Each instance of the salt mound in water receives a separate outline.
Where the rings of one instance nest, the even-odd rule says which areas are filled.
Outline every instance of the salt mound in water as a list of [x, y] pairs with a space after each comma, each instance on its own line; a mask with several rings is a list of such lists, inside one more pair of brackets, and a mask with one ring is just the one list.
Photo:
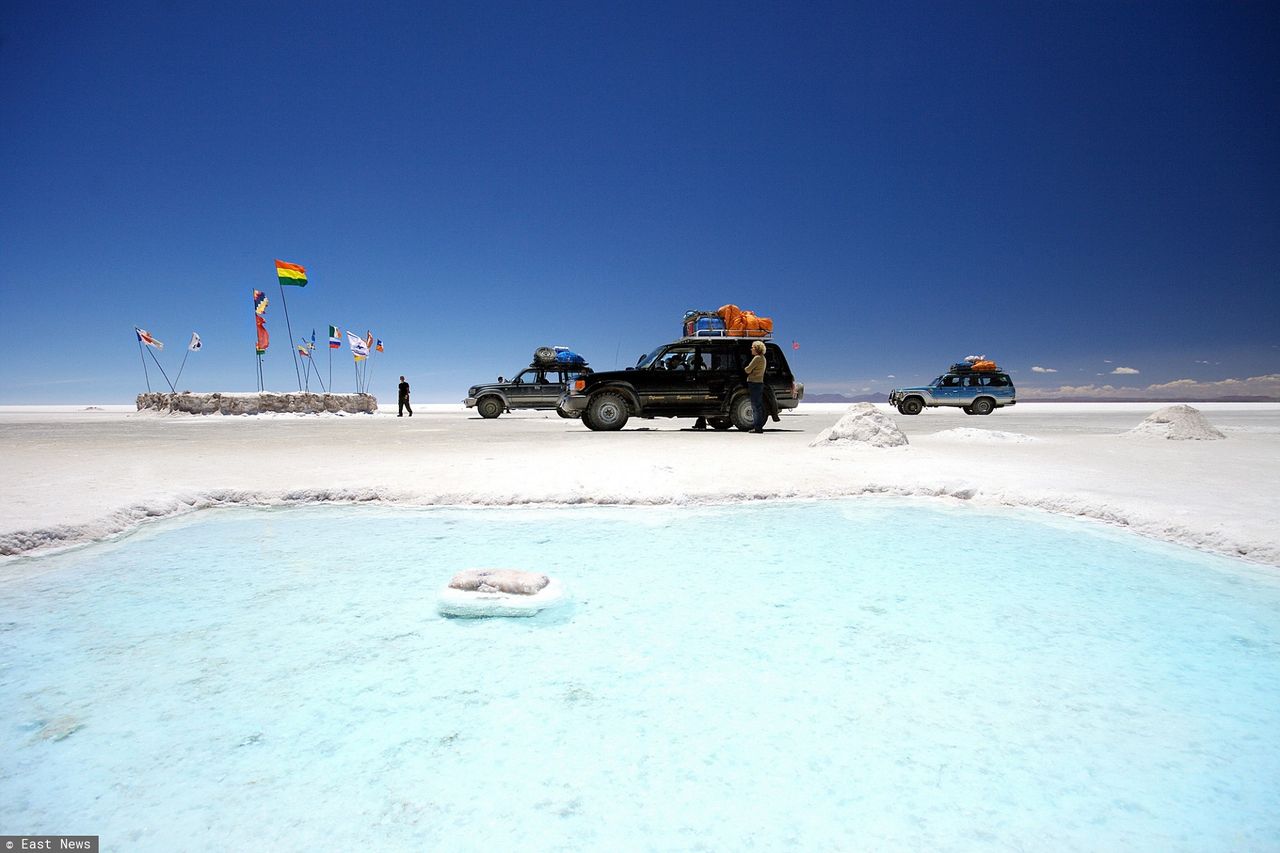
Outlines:
[[1039, 440], [1024, 434], [964, 427], [942, 431], [934, 434], [934, 438], [962, 441], [970, 443], [997, 444], [1024, 443], [1031, 443]]
[[457, 573], [440, 593], [437, 608], [442, 615], [469, 618], [524, 616], [533, 616], [550, 607], [560, 604], [564, 598], [563, 588], [558, 581], [540, 573], [506, 569], [469, 569]]
[[906, 446], [909, 442], [893, 420], [869, 402], [853, 404], [834, 426], [823, 430], [810, 444], [811, 447], [847, 446], [869, 445], [875, 447]]
[[1211, 424], [1199, 410], [1188, 405], [1180, 404], [1160, 409], [1150, 415], [1126, 434], [1131, 436], [1163, 438], [1171, 440], [1207, 440], [1222, 439], [1227, 437]]

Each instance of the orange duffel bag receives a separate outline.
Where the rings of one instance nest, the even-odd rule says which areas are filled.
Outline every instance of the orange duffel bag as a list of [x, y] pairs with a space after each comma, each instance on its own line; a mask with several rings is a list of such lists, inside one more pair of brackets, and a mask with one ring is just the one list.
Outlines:
[[972, 363], [972, 370], [977, 371], [997, 371], [998, 367], [994, 361], [986, 360], [980, 360]]

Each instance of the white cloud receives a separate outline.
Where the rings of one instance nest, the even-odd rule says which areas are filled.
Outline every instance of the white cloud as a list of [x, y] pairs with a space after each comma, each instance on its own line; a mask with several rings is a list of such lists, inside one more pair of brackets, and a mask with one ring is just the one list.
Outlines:
[[1113, 362], [1111, 360], [1107, 359], [1103, 361], [1105, 362], [1103, 363], [1110, 364]]
[[1140, 373], [1140, 370], [1134, 368], [1121, 366], [1114, 368], [1111, 372], [1112, 374], [1125, 375], [1135, 375]]
[[887, 374], [887, 378], [893, 379], [897, 377], [893, 374], [889, 374], [888, 376]]
[[1036, 365], [1031, 368], [1032, 372], [1039, 373], [1054, 373], [1059, 372], [1053, 368], [1048, 368]]

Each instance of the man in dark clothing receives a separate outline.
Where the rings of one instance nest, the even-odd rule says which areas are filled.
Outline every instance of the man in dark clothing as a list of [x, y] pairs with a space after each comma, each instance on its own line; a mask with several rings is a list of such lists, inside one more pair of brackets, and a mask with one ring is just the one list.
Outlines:
[[405, 411], [407, 408], [410, 417], [414, 416], [412, 410], [410, 403], [410, 386], [403, 375], [400, 377], [398, 401], [399, 403], [399, 412], [398, 417], [403, 417]]

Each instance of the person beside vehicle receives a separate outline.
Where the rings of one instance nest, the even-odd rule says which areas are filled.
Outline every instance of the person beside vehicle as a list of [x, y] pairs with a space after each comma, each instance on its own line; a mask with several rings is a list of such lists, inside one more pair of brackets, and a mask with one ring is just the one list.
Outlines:
[[754, 341], [751, 346], [752, 357], [745, 369], [748, 389], [753, 409], [753, 427], [750, 431], [754, 433], [763, 433], [763, 427], [767, 416], [765, 410], [764, 377], [767, 365], [765, 357], [766, 347], [763, 341]]

